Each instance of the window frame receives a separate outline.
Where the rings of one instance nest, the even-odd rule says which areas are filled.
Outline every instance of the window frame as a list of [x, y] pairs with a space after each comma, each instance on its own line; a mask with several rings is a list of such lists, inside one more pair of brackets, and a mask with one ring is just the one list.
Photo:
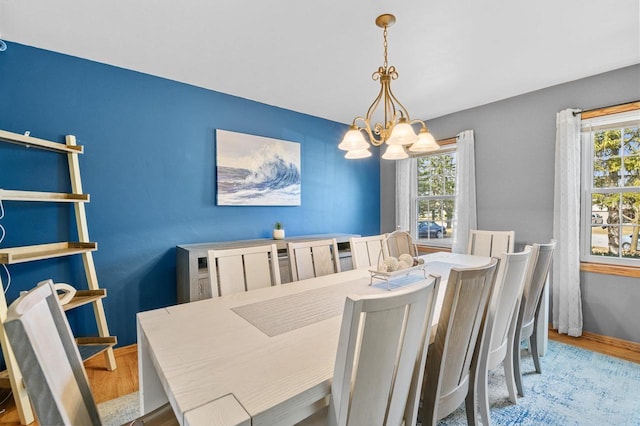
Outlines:
[[592, 195], [600, 193], [611, 193], [640, 192], [640, 187], [618, 187], [603, 189], [593, 187], [594, 137], [594, 132], [640, 125], [640, 101], [615, 108], [607, 108], [584, 113], [581, 122], [581, 150], [580, 203], [580, 260], [582, 264], [581, 269], [604, 273], [605, 269], [596, 265], [607, 266], [605, 265], [640, 268], [640, 259], [603, 256], [592, 254], [592, 216], [593, 212], [592, 203]]
[[[411, 160], [415, 163], [411, 169], [412, 173], [411, 203], [412, 207], [410, 210], [410, 226], [411, 234], [416, 244], [425, 247], [446, 248], [451, 249], [453, 242], [453, 238], [447, 238], [447, 242], [435, 238], [431, 239], [419, 239], [417, 225], [418, 221], [419, 201], [427, 199], [450, 199], [454, 201], [454, 212], [455, 210], [455, 199], [457, 195], [457, 184], [453, 195], [434, 196], [418, 196], [418, 181], [417, 162], [419, 158], [450, 153], [457, 152], [457, 137], [443, 140], [436, 141], [440, 145], [440, 149], [433, 151], [411, 155]], [[452, 219], [452, 236], [455, 228], [455, 221]]]

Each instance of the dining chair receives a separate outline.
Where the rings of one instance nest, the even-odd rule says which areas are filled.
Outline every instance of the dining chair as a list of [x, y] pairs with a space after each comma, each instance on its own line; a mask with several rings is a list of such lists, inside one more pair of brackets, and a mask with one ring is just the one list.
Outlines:
[[393, 232], [385, 235], [388, 255], [396, 258], [403, 254], [408, 254], [413, 257], [417, 256], [417, 248], [411, 236], [407, 231], [397, 230]]
[[476, 375], [472, 379], [475, 383], [475, 389], [480, 417], [483, 425], [489, 425], [491, 420], [489, 410], [488, 379], [489, 371], [503, 364], [507, 389], [512, 403], [517, 403], [516, 390], [513, 362], [513, 353], [517, 316], [531, 257], [531, 247], [527, 245], [521, 253], [505, 253], [501, 255], [495, 283], [490, 295], [481, 340], [481, 346]]
[[277, 246], [273, 244], [260, 246], [246, 247], [231, 249], [209, 250], [207, 258], [208, 260], [209, 280], [211, 287], [211, 295], [215, 297], [267, 287], [281, 284]]
[[[39, 283], [37, 287], [23, 294], [10, 305], [4, 325], [7, 336], [23, 376], [25, 386], [40, 425], [92, 425], [97, 426], [102, 424], [98, 409], [93, 397], [84, 366], [67, 319], [59, 302], [52, 280], [47, 280]], [[167, 426], [179, 424], [169, 403], [131, 422], [130, 425], [138, 424]]]
[[357, 268], [376, 266], [386, 258], [388, 257], [388, 251], [384, 235], [373, 235], [375, 236], [357, 237], [350, 237], [350, 247], [352, 259], [353, 269], [359, 269]]
[[440, 276], [430, 276], [427, 280], [401, 289], [374, 295], [353, 295], [346, 298], [339, 337], [330, 397], [329, 406], [300, 423], [300, 425], [355, 425], [416, 425], [419, 393], [428, 352], [426, 346], [429, 341], [435, 306], [440, 284]]
[[291, 280], [296, 281], [341, 272], [337, 242], [335, 238], [330, 239], [316, 240], [301, 242], [289, 242], [287, 245], [287, 251], [291, 269]]
[[513, 352], [514, 373], [518, 395], [524, 396], [522, 383], [520, 343], [527, 338], [529, 351], [532, 355], [536, 373], [542, 373], [537, 342], [537, 327], [542, 301], [542, 295], [548, 276], [557, 240], [552, 239], [548, 244], [532, 244], [532, 257], [517, 318]]
[[470, 230], [467, 254], [491, 257], [500, 257], [504, 252], [511, 253], [514, 251], [514, 243], [515, 235], [514, 231], [497, 231], [475, 230]]
[[418, 416], [423, 425], [435, 425], [438, 420], [447, 416], [465, 402], [468, 425], [477, 425], [475, 405], [475, 390], [473, 386], [473, 378], [476, 372], [479, 348], [479, 335], [486, 310], [489, 296], [495, 280], [497, 267], [499, 260], [494, 258], [486, 266], [475, 268], [452, 268], [447, 283], [434, 341], [429, 347], [422, 389], [422, 405]]

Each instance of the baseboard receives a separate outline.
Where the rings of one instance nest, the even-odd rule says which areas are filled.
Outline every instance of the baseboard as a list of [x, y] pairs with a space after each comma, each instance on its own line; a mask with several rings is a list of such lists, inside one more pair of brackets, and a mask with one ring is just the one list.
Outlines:
[[[584, 330], [579, 338], [581, 338], [612, 347], [633, 351], [640, 353], [640, 343], [613, 337], [592, 333]], [[549, 323], [548, 327], [550, 331], [551, 331], [557, 334], [557, 331], [553, 329], [552, 323]]]
[[589, 332], [583, 331], [582, 336], [583, 338], [603, 344], [615, 347], [629, 350], [634, 351], [640, 353], [640, 343], [612, 337], [597, 334]]
[[114, 356], [124, 356], [134, 352], [137, 352], [137, 344], [132, 344], [126, 346], [114, 348]]

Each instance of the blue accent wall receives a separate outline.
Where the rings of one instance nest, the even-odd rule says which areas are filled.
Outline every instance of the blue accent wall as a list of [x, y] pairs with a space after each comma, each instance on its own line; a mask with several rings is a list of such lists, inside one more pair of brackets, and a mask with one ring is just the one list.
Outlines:
[[[86, 150], [79, 158], [84, 191], [92, 196], [86, 207], [91, 240], [99, 243], [94, 258], [100, 286], [109, 291], [104, 303], [111, 334], [118, 337], [120, 346], [136, 342], [135, 313], [176, 303], [176, 244], [270, 237], [274, 221], [282, 221], [288, 236], [324, 233], [353, 233], [367, 235], [380, 233], [380, 184], [379, 157], [348, 162], [336, 147], [347, 125], [128, 70], [9, 42], [7, 50], [0, 53], [0, 129], [60, 142], [71, 133]], [[301, 143], [302, 204], [295, 207], [235, 207], [215, 206], [215, 132], [217, 128]], [[1, 248], [77, 239], [72, 205], [5, 201], [5, 216], [0, 221], [7, 231]], [[0, 188], [66, 192], [70, 191], [66, 156], [0, 142]], [[6, 294], [9, 302], [41, 280], [49, 278], [86, 289], [81, 256], [9, 265], [13, 283]], [[95, 323], [90, 305], [68, 313], [71, 324], [77, 335], [95, 335]], [[0, 270], [5, 288], [7, 284], [4, 269]], [[266, 84], [258, 79], [245, 84]]]

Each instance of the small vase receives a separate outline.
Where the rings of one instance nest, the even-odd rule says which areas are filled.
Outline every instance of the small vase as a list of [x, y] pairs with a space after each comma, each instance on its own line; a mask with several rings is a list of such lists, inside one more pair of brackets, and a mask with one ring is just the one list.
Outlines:
[[274, 229], [273, 232], [273, 238], [277, 240], [281, 240], [285, 238], [285, 230], [283, 229]]

